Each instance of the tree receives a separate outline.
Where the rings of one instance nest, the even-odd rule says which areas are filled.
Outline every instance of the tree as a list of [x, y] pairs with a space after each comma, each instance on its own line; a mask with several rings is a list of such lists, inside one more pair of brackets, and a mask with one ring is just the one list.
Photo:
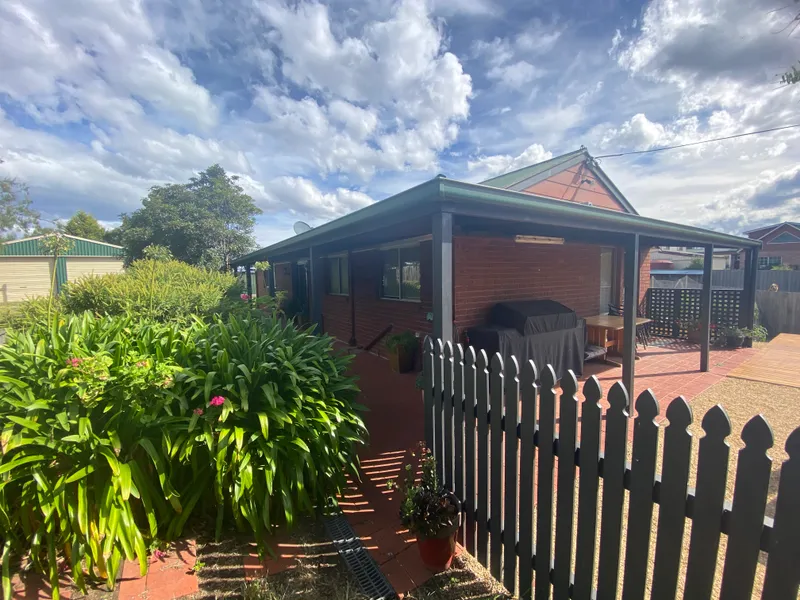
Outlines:
[[695, 257], [690, 262], [688, 266], [688, 270], [702, 270], [704, 267], [704, 262], [703, 258]]
[[251, 250], [255, 244], [253, 233], [256, 215], [260, 213], [253, 200], [237, 182], [237, 177], [228, 175], [220, 165], [213, 165], [185, 184], [172, 184], [153, 187], [142, 202], [143, 207], [132, 213], [122, 215], [122, 224], [113, 234], [126, 249], [126, 256], [129, 261], [142, 257], [144, 248], [153, 244], [166, 247], [175, 258], [192, 264], [218, 269], [229, 267], [231, 260]]
[[105, 236], [106, 231], [99, 223], [95, 217], [83, 211], [79, 210], [68, 220], [61, 229], [63, 233], [74, 236], [92, 240], [103, 241]]
[[40, 214], [31, 207], [32, 203], [27, 186], [18, 182], [14, 179], [8, 178], [0, 178], [0, 240], [6, 240], [14, 238], [18, 234], [28, 234], [39, 225]]

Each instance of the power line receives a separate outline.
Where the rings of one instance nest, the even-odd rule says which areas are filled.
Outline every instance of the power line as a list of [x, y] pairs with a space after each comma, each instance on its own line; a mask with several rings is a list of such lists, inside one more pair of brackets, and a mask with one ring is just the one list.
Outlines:
[[667, 150], [675, 149], [704, 144], [713, 142], [722, 141], [783, 130], [800, 127], [800, 123], [796, 124], [749, 132], [723, 137], [704, 140], [688, 143], [645, 150], [633, 151], [597, 156], [593, 158], [597, 159], [608, 158], [659, 152]]

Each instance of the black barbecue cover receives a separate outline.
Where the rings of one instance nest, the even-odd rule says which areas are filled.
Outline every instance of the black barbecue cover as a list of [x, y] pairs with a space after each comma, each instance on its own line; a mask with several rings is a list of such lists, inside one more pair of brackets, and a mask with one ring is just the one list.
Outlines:
[[472, 328], [468, 331], [469, 343], [477, 349], [485, 350], [490, 361], [495, 353], [499, 352], [506, 364], [511, 356], [515, 356], [520, 368], [529, 360], [533, 361], [540, 373], [546, 365], [551, 364], [559, 380], [570, 369], [579, 377], [583, 372], [585, 341], [585, 321], [581, 318], [576, 327], [538, 334], [522, 336], [516, 329], [493, 325], [483, 326]]
[[546, 299], [517, 301], [498, 303], [491, 309], [489, 317], [489, 324], [503, 327], [516, 329], [520, 334], [527, 335], [545, 333], [555, 331], [575, 328], [578, 324], [578, 317], [573, 310], [555, 301]]

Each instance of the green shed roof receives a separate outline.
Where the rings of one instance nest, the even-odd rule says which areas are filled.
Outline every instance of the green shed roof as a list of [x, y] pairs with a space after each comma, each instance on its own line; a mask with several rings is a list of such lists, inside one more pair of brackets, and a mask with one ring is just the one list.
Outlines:
[[[63, 255], [74, 257], [107, 257], [123, 259], [124, 254], [123, 247], [98, 241], [61, 234], [73, 241], [72, 247]], [[7, 256], [45, 256], [49, 254], [40, 244], [40, 240], [54, 234], [49, 234], [4, 242], [0, 248], [0, 258]]]

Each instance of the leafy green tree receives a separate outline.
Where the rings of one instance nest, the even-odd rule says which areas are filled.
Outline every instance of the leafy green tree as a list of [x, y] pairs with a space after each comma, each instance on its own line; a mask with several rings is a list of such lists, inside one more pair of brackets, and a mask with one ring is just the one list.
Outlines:
[[32, 208], [32, 203], [27, 186], [11, 178], [0, 178], [0, 241], [14, 238], [19, 233], [26, 234], [31, 232], [39, 223], [40, 214]]
[[63, 233], [74, 236], [92, 240], [103, 241], [106, 233], [105, 229], [102, 227], [94, 216], [83, 211], [79, 210], [66, 222], [62, 229]]
[[231, 260], [251, 250], [255, 244], [253, 230], [256, 215], [260, 213], [253, 200], [237, 182], [237, 177], [228, 175], [220, 165], [213, 165], [185, 184], [172, 184], [153, 187], [143, 202], [143, 207], [132, 213], [123, 215], [118, 234], [129, 261], [141, 258], [147, 245], [166, 246], [176, 259], [192, 264], [217, 269], [228, 268]]
[[688, 266], [688, 269], [693, 270], [700, 270], [704, 268], [704, 259], [697, 257], [691, 260]]

